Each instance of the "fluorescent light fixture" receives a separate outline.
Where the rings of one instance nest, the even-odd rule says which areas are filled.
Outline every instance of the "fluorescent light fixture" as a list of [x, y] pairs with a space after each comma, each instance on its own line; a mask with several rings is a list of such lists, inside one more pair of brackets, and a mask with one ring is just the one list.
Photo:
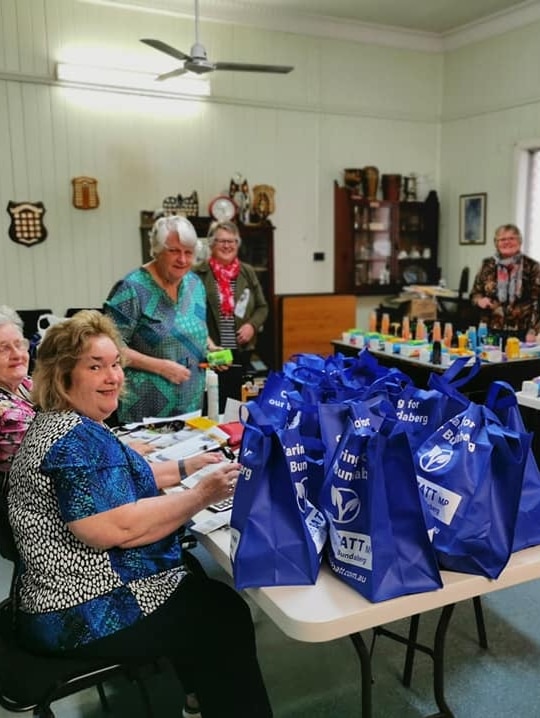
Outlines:
[[56, 63], [56, 78], [67, 85], [79, 87], [93, 87], [97, 89], [116, 90], [116, 91], [167, 97], [182, 96], [209, 96], [211, 92], [209, 80], [189, 73], [163, 81], [156, 81], [156, 75], [149, 73], [95, 66], [90, 66], [78, 64]]

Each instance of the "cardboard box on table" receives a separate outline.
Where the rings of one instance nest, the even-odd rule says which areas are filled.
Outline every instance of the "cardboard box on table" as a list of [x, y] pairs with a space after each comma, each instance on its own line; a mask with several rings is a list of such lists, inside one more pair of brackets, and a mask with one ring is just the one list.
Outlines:
[[431, 298], [412, 298], [408, 304], [408, 315], [412, 318], [419, 318], [427, 320], [436, 320], [437, 316], [437, 303], [435, 299]]

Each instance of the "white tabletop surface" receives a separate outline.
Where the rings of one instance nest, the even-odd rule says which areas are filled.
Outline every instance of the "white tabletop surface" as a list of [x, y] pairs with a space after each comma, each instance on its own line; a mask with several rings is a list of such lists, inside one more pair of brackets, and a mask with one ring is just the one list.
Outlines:
[[517, 391], [516, 396], [517, 400], [520, 405], [535, 409], [540, 410], [540, 397], [527, 394], [522, 391]]
[[[321, 642], [331, 640], [410, 616], [538, 578], [540, 578], [540, 547], [534, 547], [513, 554], [508, 565], [497, 580], [454, 572], [442, 571], [444, 588], [431, 592], [406, 596], [377, 603], [371, 603], [334, 575], [327, 565], [323, 565], [316, 584], [311, 586], [290, 586], [247, 589], [248, 594], [265, 612], [284, 633], [295, 639], [308, 642]], [[232, 573], [229, 558], [230, 530], [221, 529], [205, 536], [198, 536], [200, 542], [228, 573]]]

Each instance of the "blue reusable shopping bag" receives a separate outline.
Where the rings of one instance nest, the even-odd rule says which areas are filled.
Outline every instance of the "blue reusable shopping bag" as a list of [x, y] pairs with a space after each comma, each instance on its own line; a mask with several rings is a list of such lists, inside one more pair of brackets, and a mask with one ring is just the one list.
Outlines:
[[396, 371], [397, 370], [382, 366], [368, 349], [363, 349], [356, 357], [346, 357], [339, 353], [328, 357], [325, 364], [326, 386], [325, 396], [328, 400], [341, 401], [349, 399], [357, 399], [363, 396], [368, 389], [377, 381]]
[[[525, 468], [520, 501], [516, 521], [513, 546], [513, 552], [532, 546], [540, 544], [540, 471], [531, 447], [528, 453]], [[515, 391], [511, 385], [502, 381], [496, 381], [491, 384], [484, 404], [493, 411], [500, 419], [504, 425], [518, 432], [527, 433], [518, 405]]]
[[369, 389], [367, 396], [381, 395], [386, 397], [395, 407], [397, 417], [408, 434], [413, 454], [423, 442], [447, 420], [464, 410], [470, 400], [457, 390], [478, 372], [479, 363], [475, 362], [460, 379], [456, 378], [464, 369], [469, 357], [459, 357], [442, 375], [430, 374], [428, 389], [418, 388], [407, 375], [401, 372], [391, 373], [375, 382]]
[[514, 532], [526, 460], [530, 446], [530, 436], [507, 429], [489, 409], [471, 402], [463, 412], [441, 426], [416, 452], [415, 457], [419, 489], [435, 520], [435, 532], [433, 543], [440, 566], [451, 570], [497, 578], [504, 568], [512, 551]]
[[248, 402], [249, 419], [245, 423], [239, 460], [242, 466], [236, 488], [231, 520], [231, 558], [236, 589], [265, 586], [314, 584], [317, 578], [326, 536], [326, 522], [323, 514], [314, 507], [309, 495], [305, 450], [297, 427], [277, 428], [255, 402]]
[[294, 385], [288, 377], [282, 372], [270, 372], [261, 391], [255, 400], [257, 404], [275, 427], [282, 427], [286, 425], [288, 416], [291, 408], [288, 397], [288, 393], [294, 390]]
[[385, 416], [378, 416], [362, 401], [352, 402], [348, 424], [341, 437], [321, 493], [320, 501], [329, 523], [329, 540], [327, 544], [327, 557], [333, 571], [367, 599], [376, 602], [403, 595], [434, 590], [442, 586], [435, 555], [428, 536], [416, 480], [413, 460], [407, 435], [394, 416], [392, 407], [388, 404], [380, 408]]

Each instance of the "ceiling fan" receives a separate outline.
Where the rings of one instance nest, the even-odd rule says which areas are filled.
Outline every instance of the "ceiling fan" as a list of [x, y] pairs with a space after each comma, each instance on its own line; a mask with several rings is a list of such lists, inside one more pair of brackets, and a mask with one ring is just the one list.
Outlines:
[[183, 66], [169, 72], [159, 75], [156, 79], [161, 81], [190, 72], [198, 74], [203, 74], [217, 70], [287, 74], [293, 70], [293, 66], [273, 65], [246, 63], [222, 62], [212, 62], [208, 60], [206, 49], [199, 41], [199, 2], [195, 0], [195, 43], [191, 48], [189, 55], [159, 40], [148, 38], [141, 38], [142, 42], [183, 62]]

